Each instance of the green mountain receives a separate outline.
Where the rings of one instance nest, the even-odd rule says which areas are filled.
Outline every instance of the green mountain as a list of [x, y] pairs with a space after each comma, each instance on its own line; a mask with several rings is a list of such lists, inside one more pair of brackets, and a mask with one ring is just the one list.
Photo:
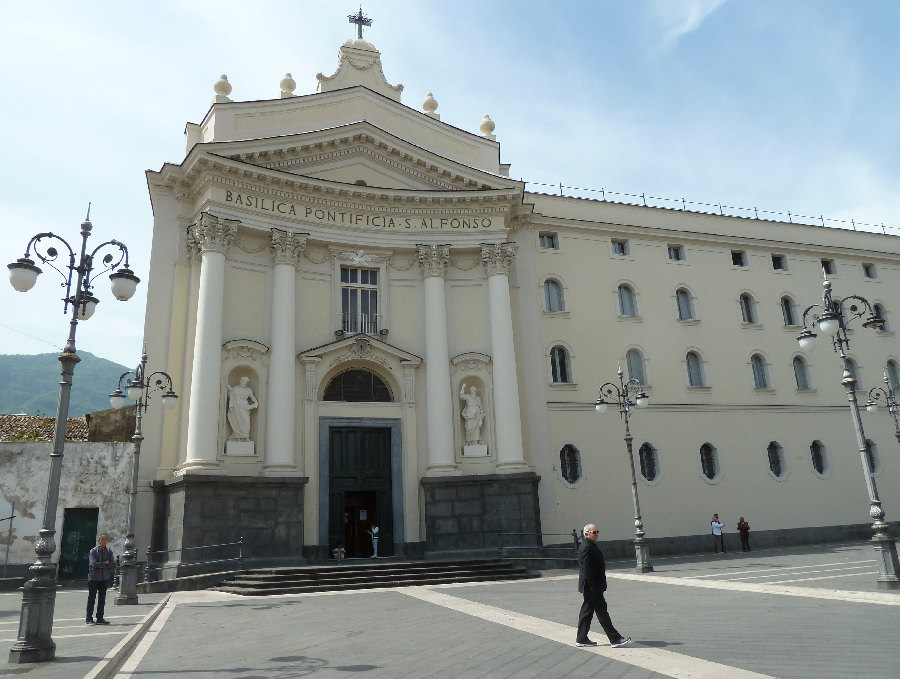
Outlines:
[[[55, 353], [32, 355], [0, 355], [0, 413], [56, 416], [58, 402], [61, 365]], [[80, 361], [75, 368], [70, 399], [69, 417], [80, 417], [87, 413], [109, 409], [109, 394], [117, 387], [119, 377], [130, 368], [79, 350]]]

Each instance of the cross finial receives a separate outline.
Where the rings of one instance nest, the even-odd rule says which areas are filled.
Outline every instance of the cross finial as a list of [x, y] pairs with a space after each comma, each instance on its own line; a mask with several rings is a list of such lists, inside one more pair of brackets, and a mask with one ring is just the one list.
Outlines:
[[363, 26], [372, 26], [372, 20], [364, 15], [360, 5], [359, 12], [348, 16], [349, 22], [357, 25], [358, 31], [358, 38], [362, 39], [363, 35], [362, 32]]

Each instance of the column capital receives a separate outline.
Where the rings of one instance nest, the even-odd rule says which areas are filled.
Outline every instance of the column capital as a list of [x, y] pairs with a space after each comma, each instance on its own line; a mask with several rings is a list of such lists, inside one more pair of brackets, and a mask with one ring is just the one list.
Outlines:
[[418, 260], [423, 269], [425, 277], [443, 277], [449, 257], [450, 245], [440, 245], [434, 244], [428, 245], [416, 244]]
[[295, 265], [300, 254], [304, 251], [308, 234], [295, 233], [290, 231], [272, 228], [270, 246], [273, 251], [274, 261], [275, 265], [282, 264]]
[[514, 243], [508, 243], [486, 244], [481, 244], [481, 258], [486, 272], [488, 276], [499, 274], [508, 275], [517, 252], [517, 245]]
[[191, 246], [203, 252], [219, 252], [224, 254], [233, 242], [240, 221], [220, 218], [204, 212], [198, 221], [188, 227], [188, 241]]

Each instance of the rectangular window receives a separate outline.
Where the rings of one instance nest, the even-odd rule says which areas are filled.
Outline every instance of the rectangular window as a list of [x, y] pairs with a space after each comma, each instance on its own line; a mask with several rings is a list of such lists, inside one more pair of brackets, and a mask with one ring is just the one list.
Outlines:
[[617, 255], [624, 256], [629, 254], [628, 241], [626, 240], [612, 240], [612, 254]]
[[684, 261], [684, 251], [683, 246], [677, 245], [668, 245], [667, 250], [668, 255], [668, 259], [672, 261]]
[[873, 279], [877, 278], [876, 272], [874, 264], [868, 263], [863, 263], [862, 268], [864, 277], [868, 279]]
[[539, 233], [539, 244], [541, 249], [553, 249], [555, 250], [559, 248], [557, 233]]
[[777, 254], [773, 254], [771, 258], [772, 258], [772, 262], [773, 270], [782, 271], [787, 269], [786, 263], [786, 259], [784, 255]]
[[735, 266], [744, 267], [747, 265], [746, 255], [744, 251], [736, 250], [732, 250], [731, 253], [732, 264]]
[[374, 334], [378, 333], [378, 270], [346, 267], [341, 267], [341, 278], [342, 328], [343, 332]]
[[827, 275], [832, 275], [836, 273], [836, 268], [833, 260], [829, 259], [822, 259], [821, 264], [823, 272]]

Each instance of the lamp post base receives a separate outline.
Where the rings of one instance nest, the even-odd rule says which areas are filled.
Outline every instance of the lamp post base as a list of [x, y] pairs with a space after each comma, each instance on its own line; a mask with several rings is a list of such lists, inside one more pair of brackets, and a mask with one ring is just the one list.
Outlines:
[[10, 651], [8, 660], [9, 664], [17, 664], [47, 662], [55, 659], [56, 645], [52, 638], [52, 630], [56, 591], [56, 584], [53, 580], [39, 584], [34, 581], [26, 582], [24, 586], [18, 638]]
[[643, 538], [637, 538], [634, 540], [636, 560], [636, 566], [635, 571], [638, 573], [644, 573], [653, 572], [653, 568], [650, 561], [649, 547]]
[[882, 534], [878, 534], [872, 538], [872, 542], [879, 570], [879, 576], [877, 584], [878, 589], [889, 590], [895, 590], [900, 589], [900, 564], [898, 557], [895, 538]]
[[119, 593], [115, 600], [115, 605], [135, 605], [139, 603], [136, 591], [136, 587], [140, 566], [136, 563], [123, 563], [120, 568]]

